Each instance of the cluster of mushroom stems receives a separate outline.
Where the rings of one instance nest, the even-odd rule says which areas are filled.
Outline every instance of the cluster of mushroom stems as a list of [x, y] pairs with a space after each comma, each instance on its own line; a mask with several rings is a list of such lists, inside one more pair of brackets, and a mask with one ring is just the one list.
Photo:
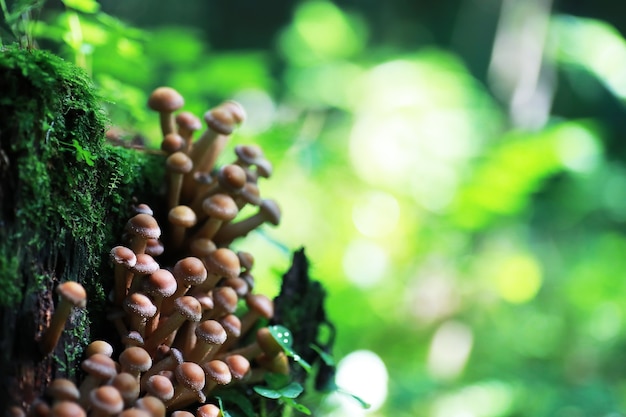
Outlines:
[[[195, 134], [203, 129], [202, 121], [189, 112], [179, 111], [184, 103], [182, 96], [170, 87], [159, 87], [150, 96], [148, 106], [159, 113], [167, 181], [163, 207], [136, 204], [119, 243], [109, 253], [112, 267], [108, 317], [117, 333], [115, 341], [95, 340], [87, 348], [81, 365], [84, 375], [80, 384], [60, 377], [50, 383], [42, 400], [32, 405], [25, 415], [37, 417], [95, 417], [116, 416], [161, 417], [168, 415], [179, 417], [216, 417], [222, 414], [213, 396], [214, 390], [236, 384], [261, 382], [266, 372], [289, 374], [288, 357], [265, 325], [273, 314], [273, 301], [265, 295], [254, 292], [253, 257], [250, 252], [231, 250], [230, 244], [265, 223], [278, 225], [281, 212], [274, 200], [261, 198], [258, 182], [272, 174], [272, 167], [257, 145], [237, 145], [231, 163], [217, 167], [216, 163], [233, 131], [246, 118], [243, 108], [235, 101], [226, 101], [203, 115], [206, 126], [196, 139]], [[50, 354], [58, 342], [73, 308], [85, 308], [87, 295], [79, 283], [69, 281], [57, 285], [59, 300], [49, 326], [38, 342], [42, 353]]]

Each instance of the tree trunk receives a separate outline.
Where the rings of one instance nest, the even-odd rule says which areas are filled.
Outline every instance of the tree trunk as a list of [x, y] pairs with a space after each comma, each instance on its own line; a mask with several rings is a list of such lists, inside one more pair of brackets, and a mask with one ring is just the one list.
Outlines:
[[[0, 53], [0, 416], [13, 404], [26, 408], [42, 394], [47, 383], [54, 377], [77, 378], [83, 350], [91, 338], [107, 331], [107, 321], [103, 320], [105, 295], [112, 287], [107, 255], [109, 250], [119, 238], [135, 197], [145, 200], [144, 195], [158, 195], [162, 176], [163, 157], [109, 145], [104, 138], [106, 120], [89, 78], [79, 69], [55, 56], [40, 51], [6, 47]], [[48, 325], [58, 299], [54, 291], [58, 282], [77, 281], [88, 290], [88, 309], [76, 310], [70, 318], [59, 344], [51, 354], [41, 355], [37, 342]]]

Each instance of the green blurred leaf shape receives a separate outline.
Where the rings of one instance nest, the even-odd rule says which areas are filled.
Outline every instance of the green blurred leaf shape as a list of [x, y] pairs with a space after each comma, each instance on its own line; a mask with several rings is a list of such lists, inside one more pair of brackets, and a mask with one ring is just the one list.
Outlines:
[[100, 5], [94, 0], [62, 0], [63, 4], [67, 7], [83, 13], [92, 14], [98, 12], [100, 9]]
[[286, 327], [279, 325], [267, 326], [270, 332], [279, 345], [282, 347], [286, 354], [290, 357], [304, 369], [308, 372], [312, 371], [311, 370], [311, 365], [306, 362], [303, 358], [292, 349], [293, 341], [291, 332]]

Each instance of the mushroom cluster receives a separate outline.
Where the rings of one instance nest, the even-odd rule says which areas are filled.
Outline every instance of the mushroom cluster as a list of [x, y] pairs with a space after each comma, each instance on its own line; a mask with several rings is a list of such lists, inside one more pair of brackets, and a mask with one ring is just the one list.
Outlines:
[[[95, 340], [87, 348], [81, 366], [85, 376], [79, 384], [66, 379], [55, 379], [48, 387], [45, 398], [32, 406], [30, 414], [45, 416], [188, 416], [206, 417], [222, 415], [212, 396], [217, 388], [236, 384], [261, 382], [267, 372], [289, 374], [289, 362], [287, 356], [266, 325], [273, 315], [274, 305], [270, 298], [254, 291], [253, 254], [231, 249], [231, 243], [265, 223], [278, 225], [281, 211], [274, 200], [261, 198], [258, 179], [270, 177], [273, 168], [256, 145], [236, 145], [232, 162], [217, 168], [216, 161], [234, 130], [245, 118], [243, 107], [234, 101], [226, 101], [203, 115], [206, 128], [196, 139], [193, 134], [203, 129], [201, 120], [188, 112], [178, 112], [184, 104], [183, 97], [172, 88], [160, 86], [149, 97], [148, 106], [159, 113], [167, 183], [162, 205], [136, 204], [118, 245], [110, 250], [112, 290], [109, 296], [108, 318], [117, 332], [114, 340]], [[42, 353], [52, 352], [70, 310], [85, 305], [84, 289], [78, 283], [63, 283], [57, 288], [61, 298], [50, 327], [40, 342]]]

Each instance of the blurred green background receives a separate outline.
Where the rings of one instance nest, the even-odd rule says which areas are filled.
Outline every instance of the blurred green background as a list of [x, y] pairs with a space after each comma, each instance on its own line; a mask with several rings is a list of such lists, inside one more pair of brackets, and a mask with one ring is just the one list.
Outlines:
[[199, 115], [230, 97], [243, 103], [250, 118], [233, 136], [232, 144], [259, 143], [275, 167], [275, 175], [261, 184], [262, 195], [278, 199], [284, 211], [283, 223], [240, 243], [257, 257], [256, 275], [262, 291], [274, 295], [290, 260], [289, 252], [303, 245], [312, 263], [311, 274], [327, 287], [327, 310], [338, 329], [334, 354], [339, 361], [337, 384], [373, 404], [365, 411], [347, 395], [332, 395], [319, 404], [315, 416], [541, 417], [618, 416], [626, 412], [626, 111], [626, 4], [618, 1], [466, 0], [346, 0], [206, 1], [48, 1], [30, 30], [38, 44], [86, 67], [102, 90], [113, 124], [131, 132], [141, 132], [152, 146], [159, 147], [158, 119], [145, 105], [148, 94], [159, 85], [173, 86], [185, 96], [187, 109]]

